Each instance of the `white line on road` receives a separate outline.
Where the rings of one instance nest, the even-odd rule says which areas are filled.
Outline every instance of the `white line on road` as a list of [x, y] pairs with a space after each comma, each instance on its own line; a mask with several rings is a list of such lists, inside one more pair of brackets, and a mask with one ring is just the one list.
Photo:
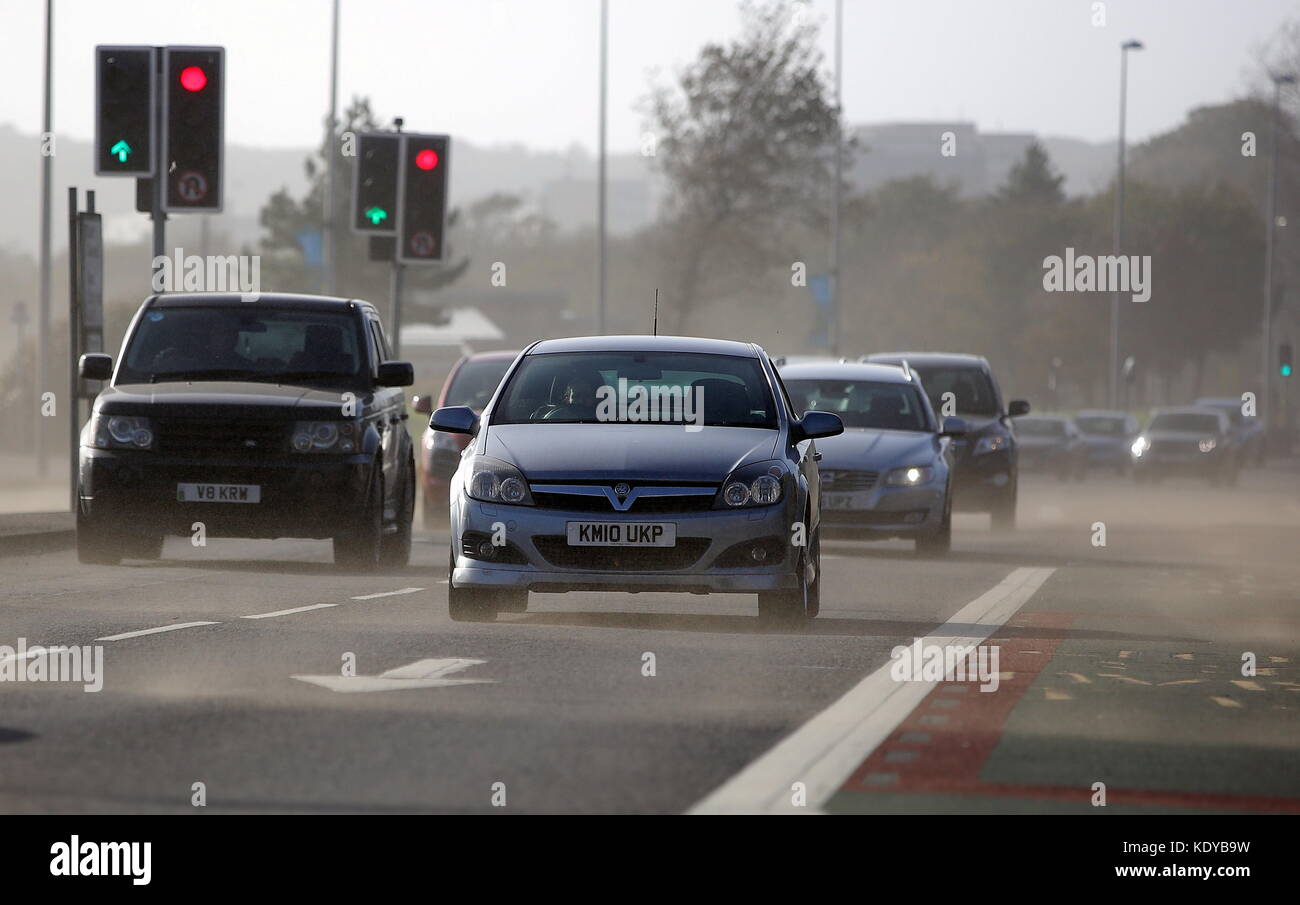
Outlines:
[[[857, 768], [929, 694], [934, 685], [923, 682], [897, 682], [891, 677], [892, 662], [886, 663], [829, 706], [690, 809], [692, 814], [745, 813], [815, 813]], [[1002, 582], [968, 604], [925, 636], [926, 644], [973, 646], [982, 643], [1016, 613], [1054, 572], [1054, 568], [1019, 568], [1010, 573]], [[805, 783], [807, 807], [796, 807], [791, 803], [793, 783]]]
[[429, 658], [386, 671], [377, 676], [307, 675], [295, 675], [290, 678], [323, 687], [336, 692], [352, 693], [493, 683], [492, 679], [451, 679], [444, 676], [487, 662], [479, 659], [457, 658]]
[[61, 646], [43, 647], [39, 645], [33, 645], [21, 654], [8, 654], [0, 657], [0, 664], [5, 664], [14, 661], [31, 659], [48, 654], [58, 653], [69, 650], [68, 646]]
[[402, 595], [418, 592], [425, 588], [411, 587], [393, 591], [357, 596], [350, 598], [353, 600], [367, 600], [391, 596]]
[[319, 603], [321, 604], [310, 605], [277, 611], [258, 614], [247, 615], [240, 617], [246, 619], [261, 619], [293, 614], [314, 610], [338, 606], [338, 604], [328, 603]]
[[187, 628], [219, 624], [219, 622], [205, 621], [195, 621], [124, 633], [96, 638], [95, 641], [116, 641], [160, 633], [164, 633]]

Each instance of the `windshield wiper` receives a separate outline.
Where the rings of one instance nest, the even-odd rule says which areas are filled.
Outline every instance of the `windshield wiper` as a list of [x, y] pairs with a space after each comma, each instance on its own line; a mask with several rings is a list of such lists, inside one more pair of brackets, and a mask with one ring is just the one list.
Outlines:
[[243, 379], [254, 375], [243, 369], [208, 369], [206, 370], [194, 370], [154, 373], [150, 375], [149, 382], [156, 383], [160, 381], [175, 380], [195, 381], [210, 380], [237, 377]]

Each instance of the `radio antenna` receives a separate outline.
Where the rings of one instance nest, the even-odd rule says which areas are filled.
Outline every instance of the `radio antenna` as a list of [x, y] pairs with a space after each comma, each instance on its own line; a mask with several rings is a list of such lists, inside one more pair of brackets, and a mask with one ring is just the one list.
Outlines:
[[657, 336], [657, 312], [659, 296], [659, 290], [657, 287], [655, 293], [655, 298], [654, 313], [652, 331], [652, 335]]

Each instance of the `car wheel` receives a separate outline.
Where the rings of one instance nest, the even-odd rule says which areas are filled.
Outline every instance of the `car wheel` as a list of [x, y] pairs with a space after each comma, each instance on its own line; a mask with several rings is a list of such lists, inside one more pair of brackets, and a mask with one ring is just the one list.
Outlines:
[[943, 556], [951, 551], [951, 487], [945, 494], [945, 508], [940, 529], [930, 535], [918, 537], [915, 542], [915, 554], [922, 556]]
[[996, 502], [991, 512], [991, 525], [993, 530], [1002, 532], [1015, 530], [1016, 525], [1017, 493], [1014, 489], [1002, 499]]
[[379, 565], [383, 538], [383, 478], [381, 464], [377, 458], [371, 470], [371, 480], [365, 508], [358, 516], [358, 524], [354, 527], [335, 535], [333, 539], [333, 552], [335, 565], [343, 568], [365, 571], [373, 571]]
[[390, 568], [404, 568], [409, 564], [412, 542], [412, 528], [415, 500], [415, 478], [413, 461], [408, 459], [404, 472], [402, 498], [396, 514], [396, 533], [383, 536], [381, 554], [381, 565]]
[[[449, 548], [448, 587], [448, 610], [451, 620], [461, 622], [494, 622], [498, 614], [499, 598], [497, 592], [478, 588], [456, 588], [454, 584], [454, 548]], [[525, 607], [527, 591], [524, 595]]]
[[100, 518], [93, 518], [83, 513], [80, 503], [76, 515], [76, 538], [78, 561], [84, 564], [105, 565], [118, 565], [123, 555], [118, 540], [107, 531]]
[[[821, 568], [820, 563], [820, 541], [819, 531], [814, 533], [807, 547], [800, 550], [797, 562], [798, 587], [791, 590], [758, 593], [758, 611], [760, 620], [771, 624], [798, 624], [816, 617], [820, 609]], [[812, 580], [808, 580], [811, 564]]]
[[131, 535], [124, 539], [122, 550], [123, 558], [128, 558], [148, 560], [157, 560], [161, 558], [165, 535], [141, 533]]

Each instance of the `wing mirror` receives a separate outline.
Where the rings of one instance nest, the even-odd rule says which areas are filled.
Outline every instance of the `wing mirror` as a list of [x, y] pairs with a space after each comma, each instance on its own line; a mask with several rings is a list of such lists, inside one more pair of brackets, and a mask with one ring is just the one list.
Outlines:
[[409, 362], [399, 361], [384, 361], [379, 364], [376, 383], [380, 386], [387, 387], [407, 387], [414, 383], [413, 365]]
[[432, 396], [425, 394], [417, 394], [412, 397], [412, 406], [415, 412], [422, 414], [431, 415], [433, 411], [433, 405], [434, 401]]
[[798, 442], [809, 439], [815, 439], [842, 434], [844, 429], [843, 423], [839, 416], [830, 412], [818, 411], [806, 411], [802, 419], [792, 426], [791, 432], [793, 441]]
[[1013, 400], [1009, 402], [1008, 415], [1012, 418], [1030, 414], [1030, 403], [1025, 400]]
[[940, 436], [955, 437], [961, 437], [968, 433], [970, 429], [968, 422], [966, 420], [956, 416], [946, 416], [942, 420]]
[[478, 427], [478, 417], [469, 406], [450, 406], [441, 408], [433, 412], [430, 422], [430, 429], [451, 433], [473, 434]]
[[97, 353], [88, 353], [81, 356], [79, 360], [79, 376], [84, 379], [91, 380], [107, 380], [111, 378], [113, 365], [111, 356]]

